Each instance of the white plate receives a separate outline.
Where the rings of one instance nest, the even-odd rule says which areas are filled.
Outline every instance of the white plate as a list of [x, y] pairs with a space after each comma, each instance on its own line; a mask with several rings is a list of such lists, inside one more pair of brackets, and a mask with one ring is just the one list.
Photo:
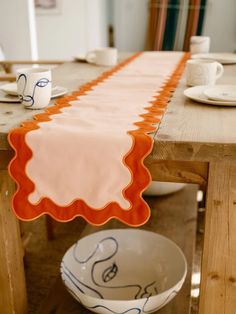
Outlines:
[[190, 57], [194, 59], [199, 59], [214, 60], [219, 62], [223, 64], [231, 64], [236, 63], [236, 53], [203, 53], [199, 54], [195, 54]]
[[236, 85], [216, 85], [216, 86], [208, 88], [204, 91], [204, 95], [206, 95], [209, 99], [213, 100], [224, 101], [236, 102]]
[[[15, 83], [4, 84], [9, 86], [4, 87], [4, 93], [1, 85], [0, 92], [0, 102], [15, 103], [19, 103], [20, 101], [16, 94], [14, 92], [14, 84], [16, 89], [16, 85]], [[51, 99], [53, 99], [64, 95], [69, 92], [68, 91], [66, 88], [58, 86], [56, 86], [52, 88], [52, 94]]]
[[9, 95], [1, 91], [0, 92], [0, 102], [11, 103], [18, 103], [20, 102], [18, 97], [16, 96]]
[[199, 86], [196, 86], [189, 88], [184, 91], [184, 95], [189, 98], [197, 102], [213, 105], [218, 106], [236, 106], [236, 101], [233, 102], [225, 101], [210, 100], [205, 94], [204, 96], [204, 91], [209, 88], [209, 86], [203, 85]]
[[56, 86], [52, 88], [52, 94], [51, 99], [53, 99], [64, 95], [68, 93], [68, 89], [60, 86]]
[[17, 86], [16, 82], [12, 83], [8, 83], [0, 86], [0, 90], [9, 95], [16, 96], [17, 96]]

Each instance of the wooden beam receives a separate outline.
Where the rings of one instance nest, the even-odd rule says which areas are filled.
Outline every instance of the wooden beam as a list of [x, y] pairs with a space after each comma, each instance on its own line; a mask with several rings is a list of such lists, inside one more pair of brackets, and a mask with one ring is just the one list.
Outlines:
[[12, 65], [17, 64], [61, 64], [65, 62], [65, 60], [55, 60], [51, 59], [53, 60], [2, 60], [0, 61], [0, 65], [8, 64]]
[[11, 207], [11, 198], [15, 188], [15, 184], [10, 178], [6, 170], [0, 170], [0, 196], [1, 200], [0, 217], [0, 313], [9, 314], [27, 314], [27, 304], [25, 280], [24, 274], [23, 255], [22, 243], [20, 237], [19, 224], [17, 219], [13, 213]]
[[200, 296], [200, 303], [199, 314], [236, 314], [236, 164], [232, 162], [223, 162], [214, 162], [210, 163], [209, 170], [209, 180], [206, 203], [206, 216], [204, 246], [203, 252], [201, 285]]
[[145, 164], [148, 168], [152, 176], [152, 179], [156, 181], [175, 182], [186, 183], [199, 184], [202, 189], [205, 189], [207, 183], [208, 171], [208, 163], [200, 162], [179, 161], [165, 160], [159, 160], [153, 159], [152, 154], [145, 160]]
[[16, 76], [12, 74], [6, 73], [7, 74], [2, 74], [1, 72], [0, 77], [0, 81], [7, 82], [12, 82], [16, 81]]
[[7, 168], [10, 161], [13, 157], [14, 155], [14, 151], [12, 150], [8, 150], [2, 151], [1, 149], [0, 154], [0, 170], [8, 169]]
[[62, 64], [66, 61], [64, 60], [1, 60], [0, 62], [0, 66], [1, 65], [6, 69], [7, 73], [10, 73], [11, 71], [12, 66], [14, 65], [27, 64], [25, 65], [42, 64], [48, 65], [51, 64]]

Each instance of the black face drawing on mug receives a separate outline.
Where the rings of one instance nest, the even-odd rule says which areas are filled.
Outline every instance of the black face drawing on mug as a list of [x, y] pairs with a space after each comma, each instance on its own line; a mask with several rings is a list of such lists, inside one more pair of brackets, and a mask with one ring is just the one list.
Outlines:
[[50, 80], [46, 78], [42, 78], [37, 81], [34, 86], [32, 90], [32, 94], [30, 95], [25, 93], [25, 92], [27, 85], [27, 78], [25, 74], [20, 74], [17, 80], [17, 83], [21, 83], [17, 85], [20, 86], [20, 91], [18, 87], [18, 93], [21, 103], [23, 102], [27, 103], [26, 107], [31, 107], [34, 105], [35, 99], [35, 94], [37, 91], [37, 89], [46, 87], [51, 81]]

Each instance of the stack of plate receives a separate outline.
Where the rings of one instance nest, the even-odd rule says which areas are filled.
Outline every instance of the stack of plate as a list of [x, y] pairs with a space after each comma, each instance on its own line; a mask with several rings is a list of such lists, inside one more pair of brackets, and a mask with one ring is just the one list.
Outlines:
[[[9, 83], [1, 85], [0, 86], [0, 102], [17, 103], [21, 102], [17, 95], [17, 86], [16, 82], [13, 83]], [[66, 88], [58, 86], [56, 86], [52, 88], [52, 94], [51, 99], [65, 95], [68, 91]]]
[[189, 88], [184, 91], [184, 95], [189, 98], [198, 102], [199, 102], [212, 105], [225, 106], [236, 106], [236, 85], [221, 85], [209, 86], [204, 85], [200, 86], [196, 86]]
[[193, 59], [211, 60], [217, 61], [218, 62], [222, 64], [235, 64], [236, 62], [236, 53], [200, 53], [198, 54], [194, 54], [190, 57]]

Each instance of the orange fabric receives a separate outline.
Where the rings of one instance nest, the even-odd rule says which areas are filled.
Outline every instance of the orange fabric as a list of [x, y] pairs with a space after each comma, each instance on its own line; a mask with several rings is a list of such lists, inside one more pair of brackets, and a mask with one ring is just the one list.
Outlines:
[[157, 127], [153, 124], [160, 121], [159, 115], [164, 113], [171, 96], [177, 85], [184, 68], [185, 63], [188, 57], [187, 52], [184, 56], [170, 78], [166, 82], [154, 101], [150, 101], [150, 107], [146, 108], [150, 112], [142, 115], [144, 121], [135, 123], [140, 129], [127, 132], [133, 137], [133, 144], [132, 148], [124, 158], [123, 163], [131, 170], [132, 174], [138, 173], [138, 180], [132, 180], [131, 184], [122, 192], [132, 204], [132, 208], [127, 211], [121, 209], [117, 203], [110, 203], [99, 211], [89, 207], [83, 200], [76, 200], [67, 207], [62, 207], [57, 205], [47, 198], [44, 198], [36, 205], [29, 204], [27, 196], [34, 190], [34, 184], [27, 176], [25, 172], [26, 165], [32, 156], [32, 153], [25, 141], [25, 135], [32, 130], [39, 128], [38, 123], [45, 121], [50, 121], [50, 115], [58, 113], [62, 107], [70, 106], [69, 102], [77, 99], [77, 97], [85, 94], [100, 82], [102, 82], [115, 72], [124, 67], [135, 59], [139, 57], [139, 52], [112, 69], [104, 73], [98, 78], [84, 85], [77, 91], [73, 92], [71, 96], [66, 96], [57, 100], [55, 106], [46, 109], [44, 113], [38, 114], [34, 116], [35, 120], [23, 122], [21, 127], [11, 131], [8, 138], [10, 144], [15, 151], [15, 156], [9, 166], [9, 171], [12, 177], [17, 183], [17, 189], [12, 202], [13, 209], [17, 217], [23, 220], [32, 220], [44, 214], [48, 214], [58, 221], [67, 221], [71, 220], [77, 216], [81, 216], [90, 223], [96, 225], [102, 225], [112, 218], [115, 218], [131, 226], [138, 226], [143, 224], [150, 218], [150, 210], [147, 204], [142, 198], [142, 193], [151, 181], [151, 177], [143, 162], [145, 158], [151, 151], [153, 147], [153, 139], [147, 133], [151, 131], [155, 131]]

